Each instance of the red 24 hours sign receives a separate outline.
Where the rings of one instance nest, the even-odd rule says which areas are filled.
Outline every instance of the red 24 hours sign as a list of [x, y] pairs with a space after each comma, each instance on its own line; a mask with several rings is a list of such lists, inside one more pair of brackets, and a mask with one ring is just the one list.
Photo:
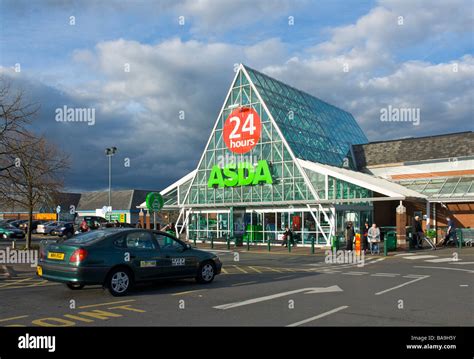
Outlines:
[[233, 111], [225, 121], [223, 132], [224, 142], [229, 150], [235, 153], [242, 154], [250, 151], [255, 147], [259, 140], [261, 135], [261, 121], [257, 112], [253, 109], [243, 107], [245, 108], [239, 108]]

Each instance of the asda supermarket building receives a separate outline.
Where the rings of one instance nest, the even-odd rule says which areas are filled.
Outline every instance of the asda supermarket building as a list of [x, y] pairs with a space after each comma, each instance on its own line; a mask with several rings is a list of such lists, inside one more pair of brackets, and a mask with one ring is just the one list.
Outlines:
[[[393, 212], [387, 221], [396, 228], [400, 244], [405, 241], [406, 207], [408, 203], [422, 209], [427, 207], [427, 195], [390, 180], [357, 170], [354, 146], [367, 144], [367, 138], [351, 114], [308, 94], [241, 64], [236, 73], [196, 169], [160, 192], [165, 200], [163, 211], [175, 211], [179, 234], [189, 240], [241, 238], [263, 243], [281, 238], [285, 226], [291, 227], [300, 245], [310, 245], [312, 239], [319, 245], [329, 245], [333, 235], [341, 235], [346, 222], [351, 220], [359, 231], [364, 222], [374, 222], [374, 210], [379, 203], [396, 203], [396, 207], [384, 206]], [[146, 211], [144, 202], [140, 207]]]

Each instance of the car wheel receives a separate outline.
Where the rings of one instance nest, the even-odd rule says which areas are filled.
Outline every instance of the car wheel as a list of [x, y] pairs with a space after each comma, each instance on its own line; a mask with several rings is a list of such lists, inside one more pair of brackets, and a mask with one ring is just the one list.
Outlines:
[[84, 284], [74, 283], [67, 283], [66, 285], [69, 289], [74, 290], [80, 290], [84, 288]]
[[125, 268], [118, 268], [112, 270], [109, 274], [106, 281], [106, 286], [111, 295], [116, 296], [122, 296], [126, 295], [132, 286], [132, 278], [131, 274], [129, 270]]
[[212, 262], [208, 261], [207, 261], [203, 263], [199, 266], [199, 267], [196, 279], [198, 283], [203, 283], [205, 284], [210, 283], [214, 280], [215, 274], [215, 266]]
[[66, 236], [68, 239], [72, 237], [73, 235], [73, 233], [72, 232], [68, 232], [67, 231]]

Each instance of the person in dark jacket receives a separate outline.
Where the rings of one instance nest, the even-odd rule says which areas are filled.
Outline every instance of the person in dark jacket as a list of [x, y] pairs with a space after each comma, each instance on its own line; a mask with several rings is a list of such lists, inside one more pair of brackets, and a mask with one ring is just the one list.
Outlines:
[[452, 239], [454, 243], [455, 247], [456, 246], [458, 245], [456, 232], [456, 228], [454, 220], [449, 217], [446, 217], [447, 222], [447, 226], [448, 226], [445, 238], [444, 245], [445, 246], [447, 246], [450, 239]]
[[284, 239], [282, 245], [283, 247], [283, 244], [286, 248], [288, 243], [288, 240], [292, 247], [293, 246], [295, 245], [293, 236], [293, 232], [290, 230], [288, 226], [286, 226], [285, 229], [284, 235]]
[[355, 234], [352, 222], [349, 221], [346, 226], [345, 234], [346, 244], [346, 250], [352, 251], [353, 249], [353, 243], [355, 235]]
[[364, 251], [364, 255], [366, 253], [369, 248], [370, 250], [368, 238], [368, 234], [369, 228], [370, 228], [369, 223], [366, 222], [363, 229], [362, 249]]
[[413, 233], [412, 239], [412, 243], [414, 248], [422, 249], [422, 243], [424, 235], [423, 229], [422, 228], [422, 224], [419, 216], [415, 216], [413, 223], [412, 230], [412, 235]]

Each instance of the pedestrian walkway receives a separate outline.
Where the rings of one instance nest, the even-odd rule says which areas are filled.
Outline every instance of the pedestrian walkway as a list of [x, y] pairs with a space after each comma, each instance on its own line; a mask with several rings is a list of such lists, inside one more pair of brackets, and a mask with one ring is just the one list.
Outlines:
[[[215, 253], [232, 251], [233, 252], [248, 252], [262, 254], [269, 253], [273, 254], [296, 255], [294, 256], [303, 255], [307, 255], [321, 254], [325, 252], [328, 248], [315, 247], [314, 254], [312, 252], [312, 248], [308, 246], [301, 246], [301, 245], [291, 248], [291, 251], [286, 247], [279, 245], [274, 245], [270, 246], [270, 252], [268, 246], [269, 245], [264, 245], [250, 244], [247, 249], [247, 244], [240, 246], [236, 246], [232, 243], [228, 248], [226, 243], [217, 242], [212, 245], [208, 242], [204, 243], [197, 242], [195, 246], [196, 248], [211, 251], [217, 252]], [[194, 242], [188, 242], [193, 246], [194, 246]]]
[[474, 264], [474, 261], [465, 261], [464, 263], [462, 258], [460, 258], [462, 251], [458, 256], [454, 256], [453, 253], [440, 253], [440, 255], [429, 254], [417, 253], [403, 253], [395, 254], [394, 257], [409, 261], [415, 262], [420, 261], [428, 263], [433, 263], [462, 264]]

